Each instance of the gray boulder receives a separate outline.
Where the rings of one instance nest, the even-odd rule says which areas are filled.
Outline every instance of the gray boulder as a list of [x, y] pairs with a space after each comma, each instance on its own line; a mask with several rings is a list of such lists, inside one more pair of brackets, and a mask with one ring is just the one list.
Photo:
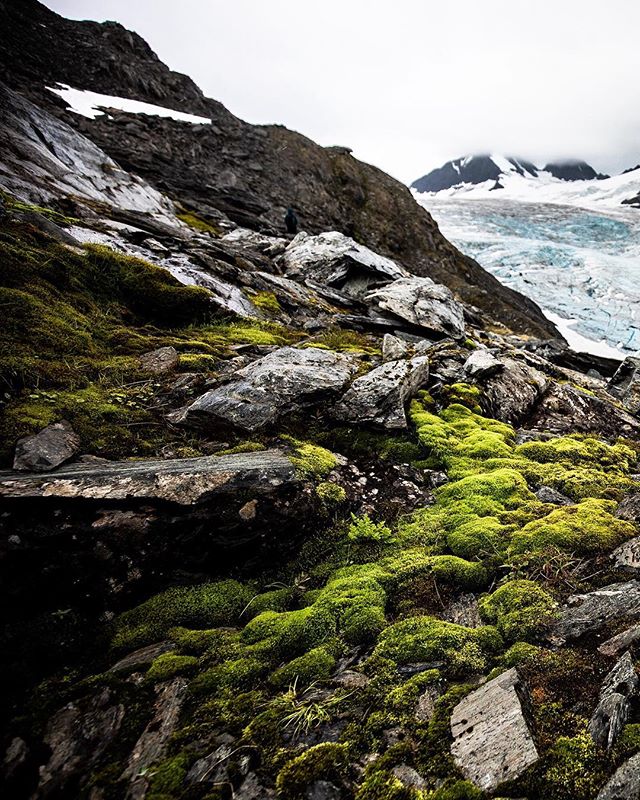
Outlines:
[[613, 551], [611, 556], [617, 567], [634, 572], [640, 569], [640, 537], [636, 537], [625, 542]]
[[622, 519], [632, 522], [640, 522], [640, 493], [634, 493], [626, 496], [620, 503], [616, 511], [616, 516]]
[[20, 471], [45, 472], [54, 469], [75, 456], [80, 451], [80, 440], [68, 421], [63, 420], [59, 422], [52, 423], [35, 435], [24, 437], [17, 442], [13, 465], [14, 469]]
[[552, 631], [552, 639], [557, 645], [577, 639], [588, 632], [598, 632], [613, 621], [625, 619], [631, 621], [640, 619], [640, 584], [636, 579], [631, 581], [609, 585], [585, 594], [571, 596], [565, 605], [559, 612]]
[[613, 395], [618, 398], [629, 412], [633, 414], [640, 412], [640, 357], [636, 356], [627, 356], [611, 379], [608, 385], [608, 391]]
[[597, 800], [637, 800], [640, 796], [640, 753], [633, 756], [620, 766], [601, 790], [597, 796]]
[[221, 425], [234, 427], [249, 432], [257, 430], [273, 422], [283, 414], [302, 407], [316, 404], [336, 398], [345, 390], [357, 368], [357, 362], [353, 357], [331, 351], [314, 348], [298, 349], [291, 347], [283, 347], [252, 363], [234, 374], [234, 380], [206, 393], [195, 400], [192, 404], [170, 416], [171, 421], [183, 424], [210, 427]]
[[501, 363], [505, 366], [502, 370], [487, 377], [483, 378], [483, 398], [482, 402], [486, 411], [497, 419], [512, 424], [517, 424], [529, 414], [536, 405], [548, 387], [548, 381], [545, 375], [537, 369], [518, 359], [510, 357], [504, 357]]
[[177, 367], [179, 359], [178, 351], [173, 346], [167, 346], [142, 354], [139, 358], [140, 364], [143, 370], [156, 374], [160, 374], [172, 371]]
[[454, 708], [450, 722], [453, 739], [451, 751], [457, 765], [465, 776], [485, 792], [493, 792], [504, 782], [515, 779], [538, 760], [539, 756], [523, 708], [523, 698], [526, 705], [526, 690], [520, 679], [516, 669], [512, 668], [471, 693]]
[[429, 372], [429, 359], [425, 355], [411, 359], [388, 362], [372, 370], [365, 375], [355, 380], [332, 411], [333, 416], [339, 420], [345, 422], [375, 425], [390, 430], [403, 430], [407, 428], [405, 406], [409, 398], [427, 381]]
[[617, 656], [626, 649], [637, 642], [640, 638], [640, 624], [635, 624], [612, 637], [603, 643], [598, 648], [598, 652], [607, 657], [613, 657]]
[[433, 281], [427, 277], [410, 276], [398, 279], [382, 287], [368, 293], [365, 298], [376, 310], [389, 313], [412, 326], [443, 336], [450, 336], [457, 339], [464, 334], [465, 327], [462, 306], [455, 300], [451, 291], [446, 287]]
[[407, 342], [392, 334], [386, 333], [383, 337], [382, 350], [383, 362], [394, 361], [407, 357], [409, 350], [409, 346]]
[[630, 653], [627, 651], [618, 661], [605, 679], [601, 688], [598, 705], [589, 723], [589, 731], [595, 743], [600, 747], [610, 750], [629, 717], [630, 705], [637, 692], [639, 682]]
[[558, 505], [572, 505], [573, 501], [565, 495], [552, 487], [542, 485], [535, 493], [536, 497], [543, 503], [550, 503]]
[[504, 364], [495, 357], [489, 350], [478, 348], [472, 352], [466, 360], [463, 366], [464, 371], [469, 378], [479, 378], [488, 377], [497, 373], [504, 369]]
[[409, 275], [407, 271], [390, 259], [380, 255], [343, 234], [336, 231], [329, 231], [313, 236], [303, 232], [298, 234], [288, 246], [283, 256], [283, 263], [287, 276], [301, 281], [310, 280], [339, 288], [353, 296], [360, 296], [372, 285], [376, 285]]

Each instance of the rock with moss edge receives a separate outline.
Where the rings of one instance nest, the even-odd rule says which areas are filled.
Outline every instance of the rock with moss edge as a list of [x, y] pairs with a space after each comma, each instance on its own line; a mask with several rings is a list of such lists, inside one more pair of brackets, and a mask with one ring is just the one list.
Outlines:
[[20, 439], [16, 446], [13, 468], [18, 471], [45, 472], [52, 470], [74, 457], [80, 451], [80, 440], [68, 421], [63, 420], [49, 425], [37, 434]]

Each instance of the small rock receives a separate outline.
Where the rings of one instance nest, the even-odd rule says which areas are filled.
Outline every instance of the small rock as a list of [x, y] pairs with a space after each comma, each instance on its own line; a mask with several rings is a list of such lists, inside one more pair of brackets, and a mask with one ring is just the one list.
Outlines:
[[171, 651], [175, 649], [175, 643], [168, 641], [163, 641], [139, 649], [129, 654], [121, 659], [107, 670], [111, 673], [125, 671], [132, 671], [137, 668], [149, 665], [159, 656]]
[[504, 782], [516, 779], [530, 766], [537, 762], [539, 756], [523, 709], [521, 697], [525, 695], [525, 688], [520, 679], [516, 669], [512, 668], [480, 687], [465, 698], [454, 708], [450, 722], [453, 739], [451, 750], [454, 759], [465, 776], [485, 792], [492, 792]]
[[598, 652], [607, 657], [613, 657], [617, 656], [623, 651], [640, 639], [640, 624], [636, 624], [609, 639], [598, 647]]
[[45, 472], [54, 469], [72, 458], [80, 451], [80, 440], [68, 421], [63, 420], [49, 425], [37, 434], [20, 439], [16, 446], [13, 468], [19, 471]]
[[255, 519], [257, 510], [257, 506], [258, 502], [256, 499], [253, 499], [244, 504], [238, 513], [241, 518], [245, 521], [249, 521]]
[[636, 537], [624, 543], [614, 550], [611, 556], [617, 566], [621, 568], [633, 571], [640, 569], [640, 537]]
[[472, 593], [466, 593], [459, 596], [446, 607], [442, 614], [442, 619], [470, 628], [476, 628], [482, 626], [477, 599]]
[[620, 766], [601, 790], [597, 796], [597, 800], [637, 800], [640, 795], [640, 753], [633, 756]]
[[426, 789], [427, 785], [426, 782], [418, 772], [413, 768], [405, 764], [401, 764], [396, 766], [392, 769], [392, 773], [404, 786], [418, 790]]
[[415, 715], [416, 719], [423, 723], [428, 723], [431, 719], [435, 711], [436, 702], [442, 693], [440, 687], [435, 683], [426, 688], [419, 698], [416, 706]]
[[188, 785], [203, 783], [220, 783], [228, 780], [228, 761], [233, 752], [233, 748], [227, 744], [222, 744], [215, 750], [206, 756], [195, 761], [190, 768], [186, 776], [185, 781]]
[[332, 410], [332, 415], [340, 421], [363, 424], [371, 424], [390, 430], [403, 430], [407, 428], [405, 405], [410, 398], [428, 380], [429, 362], [428, 357], [422, 356], [413, 359], [388, 362], [372, 370], [355, 381]]
[[[634, 494], [627, 495], [620, 503], [616, 512], [616, 516], [622, 519], [633, 522], [640, 522], [640, 493], [632, 493]], [[637, 477], [629, 476], [633, 479], [637, 479]]]
[[176, 349], [171, 346], [167, 346], [142, 354], [139, 358], [141, 368], [145, 371], [155, 374], [160, 374], [172, 371], [177, 367], [179, 359], [179, 355]]
[[392, 334], [387, 333], [383, 335], [382, 352], [383, 362], [395, 361], [406, 357], [409, 351], [409, 347], [407, 342]]
[[637, 692], [639, 682], [630, 653], [627, 651], [619, 660], [611, 671], [606, 677], [601, 688], [599, 702], [597, 707], [589, 723], [589, 731], [595, 743], [601, 748], [611, 749], [628, 718], [631, 701]]
[[559, 613], [552, 631], [552, 641], [557, 644], [577, 639], [588, 632], [597, 632], [615, 620], [624, 619], [631, 621], [640, 619], [640, 584], [636, 579], [626, 582], [609, 585], [586, 594], [571, 596]]
[[504, 364], [500, 361], [491, 353], [487, 350], [479, 348], [472, 352], [464, 363], [463, 368], [467, 375], [472, 378], [479, 378], [488, 377], [497, 373], [504, 369]]
[[362, 673], [351, 670], [346, 670], [332, 677], [333, 683], [346, 689], [352, 690], [365, 687], [369, 682], [369, 678]]
[[29, 756], [29, 749], [25, 741], [20, 737], [14, 737], [7, 748], [2, 765], [2, 775], [4, 779], [10, 780], [18, 773], [25, 764]]
[[233, 793], [233, 800], [271, 800], [275, 797], [275, 793], [272, 789], [268, 789], [261, 785], [256, 774], [251, 771], [242, 783]]
[[558, 505], [572, 505], [573, 501], [565, 495], [551, 487], [542, 485], [535, 493], [536, 497], [543, 503], [550, 503]]

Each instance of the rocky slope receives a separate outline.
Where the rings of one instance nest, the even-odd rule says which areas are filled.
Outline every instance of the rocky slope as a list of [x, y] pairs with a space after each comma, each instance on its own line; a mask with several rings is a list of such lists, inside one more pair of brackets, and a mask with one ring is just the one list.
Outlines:
[[[640, 720], [636, 664], [640, 616], [639, 359], [617, 362], [574, 353], [560, 340], [525, 335], [506, 313], [491, 322], [459, 292], [416, 272], [413, 259], [320, 225], [329, 200], [298, 236], [273, 235], [268, 208], [239, 225], [220, 207], [181, 207], [143, 176], [127, 170], [101, 148], [108, 127], [89, 139], [38, 101], [38, 87], [28, 95], [3, 88], [1, 128], [0, 303], [6, 311], [0, 334], [0, 577], [4, 695], [9, 699], [1, 717], [2, 789], [6, 797], [170, 800], [477, 800], [489, 796], [581, 800], [639, 796]], [[121, 28], [55, 22], [55, 35], [74, 30], [124, 41]], [[148, 98], [168, 104], [172, 76], [148, 78]], [[439, 243], [443, 275], [457, 259], [425, 214], [422, 221]], [[24, 65], [38, 74], [48, 62], [30, 53]], [[132, 36], [131, 47], [148, 65], [152, 55]], [[108, 67], [118, 76], [129, 62], [125, 58]], [[355, 181], [370, 169], [353, 162]], [[4, 4], [19, 25], [19, 6]], [[165, 123], [144, 123], [145, 135]]]

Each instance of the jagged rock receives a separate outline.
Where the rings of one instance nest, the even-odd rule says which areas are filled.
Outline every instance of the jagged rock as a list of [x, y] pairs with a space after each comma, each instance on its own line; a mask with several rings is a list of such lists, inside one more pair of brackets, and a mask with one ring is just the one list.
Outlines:
[[275, 796], [275, 791], [267, 788], [261, 785], [256, 774], [252, 771], [246, 777], [240, 786], [234, 791], [233, 796], [234, 800], [272, 800]]
[[146, 646], [131, 653], [121, 659], [108, 669], [108, 672], [112, 673], [124, 671], [132, 671], [140, 667], [145, 667], [151, 664], [153, 660], [159, 656], [172, 651], [175, 649], [175, 644], [170, 641], [163, 641]]
[[416, 706], [415, 715], [416, 719], [423, 723], [428, 723], [431, 719], [435, 711], [436, 702], [442, 694], [442, 689], [435, 683], [426, 688], [419, 698]]
[[382, 352], [383, 362], [395, 361], [407, 357], [409, 350], [409, 346], [407, 342], [393, 334], [385, 333], [383, 337]]
[[613, 551], [611, 557], [618, 567], [634, 572], [640, 569], [640, 537], [636, 537], [625, 542]]
[[40, 777], [37, 789], [33, 796], [34, 800], [62, 793], [68, 782], [77, 775], [84, 775], [100, 757], [114, 740], [120, 730], [125, 714], [124, 706], [114, 702], [111, 690], [106, 688], [87, 701], [78, 703], [72, 702], [53, 715], [47, 724], [44, 740], [51, 752], [47, 763], [40, 767]]
[[179, 356], [177, 350], [171, 346], [167, 346], [142, 354], [139, 358], [141, 368], [146, 371], [155, 374], [162, 374], [173, 370], [178, 366]]
[[0, 775], [7, 784], [19, 775], [27, 763], [29, 758], [29, 748], [25, 741], [20, 737], [14, 737], [10, 742], [5, 752], [1, 767]]
[[156, 686], [156, 697], [153, 716], [135, 744], [121, 777], [129, 781], [127, 796], [128, 800], [141, 800], [145, 797], [149, 783], [146, 773], [149, 766], [158, 761], [165, 755], [170, 738], [177, 726], [181, 709], [185, 698], [188, 682], [183, 678], [176, 678], [171, 681]]
[[601, 748], [611, 749], [628, 718], [631, 702], [637, 691], [639, 682], [630, 653], [627, 651], [619, 660], [611, 671], [606, 677], [601, 688], [598, 705], [589, 722], [589, 731], [595, 743]]
[[427, 787], [426, 781], [422, 777], [415, 769], [405, 764], [401, 764], [396, 766], [391, 770], [393, 775], [406, 787], [413, 789], [420, 790], [426, 789]]
[[616, 511], [616, 516], [622, 519], [632, 522], [640, 522], [640, 493], [635, 493], [626, 496], [620, 503]]
[[453, 710], [450, 723], [453, 740], [451, 747], [452, 755], [463, 774], [483, 791], [492, 792], [504, 782], [515, 779], [538, 760], [538, 753], [523, 708], [523, 699], [526, 705], [526, 689], [520, 679], [516, 669], [512, 668], [474, 691], [460, 702]]
[[621, 409], [599, 397], [585, 393], [570, 385], [554, 383], [542, 398], [527, 421], [528, 428], [559, 436], [580, 433], [596, 434], [606, 439], [614, 440], [618, 437], [635, 438], [640, 437], [640, 421]]
[[381, 311], [389, 313], [412, 326], [443, 336], [459, 338], [464, 334], [465, 327], [462, 306], [456, 301], [448, 288], [425, 277], [407, 277], [398, 279], [380, 288], [366, 294], [366, 301]]
[[536, 496], [540, 502], [546, 503], [550, 503], [558, 505], [572, 505], [573, 501], [565, 495], [558, 491], [552, 487], [542, 485], [535, 493]]
[[69, 422], [63, 420], [49, 425], [38, 433], [18, 440], [16, 447], [13, 468], [19, 471], [45, 472], [54, 469], [70, 459], [80, 451], [80, 439], [74, 431]]
[[255, 492], [267, 493], [296, 480], [294, 467], [285, 454], [276, 450], [182, 459], [110, 462], [102, 464], [68, 465], [49, 475], [24, 475], [8, 472], [0, 473], [0, 498], [49, 497], [114, 500], [137, 499], [170, 501], [182, 505], [189, 505], [202, 502], [219, 493], [249, 489]]
[[638, 414], [640, 411], [640, 357], [634, 356], [627, 356], [611, 379], [608, 385], [609, 392], [620, 400], [628, 411], [633, 414]]
[[254, 251], [270, 257], [274, 257], [282, 254], [285, 250], [289, 243], [286, 238], [265, 235], [253, 230], [247, 228], [239, 227], [223, 236], [223, 242], [232, 244], [236, 246], [241, 250], [250, 252]]
[[504, 364], [500, 361], [488, 350], [478, 348], [471, 353], [464, 363], [463, 368], [466, 374], [471, 378], [481, 378], [488, 377], [497, 373], [504, 369]]
[[636, 624], [609, 639], [598, 647], [598, 652], [607, 657], [613, 657], [617, 656], [640, 639], [640, 624]]
[[640, 795], [640, 752], [630, 758], [620, 766], [601, 790], [597, 796], [597, 800], [637, 800]]
[[184, 781], [188, 784], [209, 783], [213, 783], [217, 784], [228, 780], [228, 774], [229, 758], [233, 752], [233, 747], [229, 744], [222, 744], [206, 756], [195, 761], [190, 768]]
[[369, 286], [407, 276], [409, 273], [393, 261], [376, 253], [345, 235], [336, 231], [330, 231], [313, 236], [303, 232], [298, 234], [288, 246], [282, 258], [287, 276], [301, 280], [309, 279], [340, 289], [353, 296], [363, 296]]
[[585, 594], [574, 595], [569, 598], [565, 606], [561, 608], [552, 630], [552, 640], [558, 644], [577, 639], [588, 632], [597, 632], [613, 621], [625, 619], [631, 621], [640, 619], [640, 584], [636, 579], [621, 583], [612, 584]]
[[252, 363], [235, 373], [235, 380], [204, 394], [189, 406], [171, 417], [172, 421], [190, 425], [212, 426], [219, 425], [232, 426], [249, 432], [257, 430], [273, 422], [284, 413], [334, 398], [344, 390], [357, 368], [357, 361], [349, 356], [331, 351], [314, 348], [298, 349], [291, 347], [284, 347]]
[[429, 359], [424, 355], [412, 359], [388, 362], [372, 370], [360, 378], [356, 379], [332, 411], [333, 416], [343, 422], [374, 425], [390, 430], [403, 430], [407, 428], [405, 409], [406, 403], [427, 380], [429, 372]]
[[519, 360], [509, 357], [502, 357], [503, 370], [482, 380], [483, 395], [481, 401], [482, 406], [490, 415], [502, 421], [512, 424], [517, 424], [530, 413], [547, 389], [548, 381], [544, 374], [537, 369]]

